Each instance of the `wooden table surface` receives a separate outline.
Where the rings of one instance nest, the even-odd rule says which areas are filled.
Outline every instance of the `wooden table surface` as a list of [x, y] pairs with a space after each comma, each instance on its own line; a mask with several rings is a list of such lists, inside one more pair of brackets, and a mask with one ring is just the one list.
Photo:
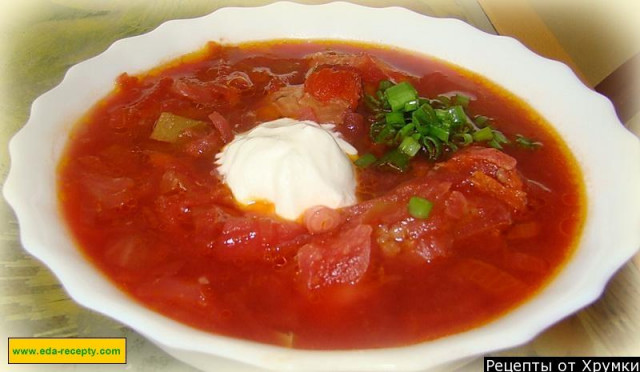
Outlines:
[[[55, 86], [70, 66], [101, 52], [117, 39], [146, 32], [168, 19], [201, 16], [223, 5], [261, 5], [270, 1], [228, 1], [184, 0], [144, 1], [30, 0], [7, 9], [9, 2], [2, 2], [0, 25], [0, 143], [0, 182], [4, 182], [10, 165], [7, 149], [8, 139], [26, 123], [31, 103], [36, 97]], [[0, 371], [53, 371], [52, 365], [6, 365], [7, 337], [64, 337], [71, 336], [100, 337], [123, 336], [128, 338], [127, 365], [55, 365], [55, 371], [194, 371], [194, 369], [172, 358], [129, 328], [110, 319], [81, 307], [71, 300], [57, 280], [47, 268], [24, 251], [19, 240], [19, 226], [13, 213], [4, 200], [0, 197]], [[614, 276], [599, 301], [553, 326], [525, 345], [501, 352], [496, 355], [546, 356], [640, 356], [640, 254], [633, 259]], [[400, 5], [424, 14], [461, 19], [487, 32], [495, 33], [494, 27], [475, 0], [378, 1], [353, 1], [377, 6]], [[463, 368], [467, 371], [482, 370], [482, 359]], [[300, 1], [315, 4], [321, 1]]]

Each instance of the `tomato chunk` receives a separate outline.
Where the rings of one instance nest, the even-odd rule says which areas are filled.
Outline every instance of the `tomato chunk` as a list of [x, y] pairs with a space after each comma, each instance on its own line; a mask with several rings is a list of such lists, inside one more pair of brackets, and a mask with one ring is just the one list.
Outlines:
[[362, 85], [360, 76], [356, 72], [343, 69], [338, 69], [334, 67], [325, 67], [315, 71], [309, 76], [305, 82], [305, 91], [309, 93], [315, 98], [322, 102], [328, 102], [332, 100], [341, 100], [347, 102], [350, 108], [356, 108], [361, 95]]
[[219, 259], [229, 261], [272, 261], [288, 253], [288, 248], [295, 245], [296, 239], [303, 239], [304, 227], [294, 222], [277, 220], [266, 216], [254, 216], [249, 218], [245, 217], [230, 217], [225, 221], [218, 241], [216, 245], [215, 252]]
[[372, 227], [368, 225], [357, 225], [357, 226], [331, 237], [325, 242], [319, 239], [303, 246], [298, 252], [297, 257], [300, 273], [300, 277], [309, 289], [313, 289], [340, 284], [353, 284], [358, 282], [364, 275], [369, 265], [370, 257]]

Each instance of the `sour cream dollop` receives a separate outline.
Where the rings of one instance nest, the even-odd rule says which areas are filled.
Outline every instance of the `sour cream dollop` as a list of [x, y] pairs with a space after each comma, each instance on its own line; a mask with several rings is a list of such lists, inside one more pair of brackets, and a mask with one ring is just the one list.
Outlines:
[[332, 124], [320, 124], [310, 121], [300, 121], [288, 118], [284, 118], [260, 124], [249, 131], [238, 135], [215, 156], [219, 172], [239, 203], [246, 205], [265, 201], [273, 204], [278, 215], [286, 219], [295, 220], [308, 208], [319, 205], [335, 208], [348, 206], [356, 203], [355, 189], [356, 183], [353, 167], [349, 155], [357, 155], [357, 150], [339, 135]]

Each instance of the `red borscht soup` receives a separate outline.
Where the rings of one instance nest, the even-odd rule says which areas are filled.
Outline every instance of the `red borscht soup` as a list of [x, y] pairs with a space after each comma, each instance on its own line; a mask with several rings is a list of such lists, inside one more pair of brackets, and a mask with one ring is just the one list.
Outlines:
[[[59, 198], [62, 211], [80, 249], [118, 287], [145, 306], [185, 324], [218, 334], [300, 349], [343, 349], [395, 347], [434, 339], [480, 326], [518, 306], [544, 287], [572, 253], [584, 219], [585, 203], [582, 181], [576, 163], [559, 136], [523, 102], [482, 77], [441, 61], [394, 49], [354, 43], [277, 41], [234, 45], [209, 44], [203, 50], [140, 75], [121, 74], [112, 92], [95, 106], [74, 129], [59, 169]], [[240, 204], [219, 170], [215, 157], [240, 135], [261, 124], [282, 118], [333, 125], [334, 132], [358, 151], [348, 157], [355, 181], [356, 202], [342, 207], [313, 206], [293, 220], [280, 217], [269, 200]], [[309, 154], [322, 160], [323, 153]]]

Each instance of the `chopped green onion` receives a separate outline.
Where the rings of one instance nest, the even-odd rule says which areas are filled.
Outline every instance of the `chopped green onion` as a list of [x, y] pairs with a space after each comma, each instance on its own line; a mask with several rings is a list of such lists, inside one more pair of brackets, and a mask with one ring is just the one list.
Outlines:
[[492, 139], [492, 140], [488, 142], [489, 146], [490, 146], [496, 149], [501, 149], [503, 148], [500, 142], [495, 139]]
[[427, 104], [424, 104], [412, 113], [412, 121], [415, 125], [418, 130], [421, 131], [427, 129], [427, 125], [434, 124], [438, 122], [437, 118], [434, 111], [432, 107]]
[[440, 141], [429, 136], [425, 136], [422, 140], [424, 146], [427, 151], [430, 160], [435, 160], [439, 159], [442, 153], [442, 145]]
[[467, 133], [457, 133], [452, 136], [452, 141], [457, 144], [461, 146], [466, 146], [472, 143], [473, 141], [473, 137], [471, 134]]
[[456, 94], [454, 97], [455, 104], [458, 105], [459, 105], [465, 108], [468, 107], [468, 106], [470, 102], [470, 97], [460, 94]]
[[509, 141], [503, 133], [499, 131], [494, 129], [493, 132], [495, 139], [501, 143], [509, 143]]
[[452, 152], [456, 152], [459, 148], [457, 144], [453, 142], [447, 142], [446, 144], [450, 151]]
[[483, 126], [491, 119], [487, 117], [482, 115], [477, 115], [479, 116], [475, 116], [474, 120], [475, 124], [480, 125], [478, 126]]
[[411, 157], [415, 156], [417, 154], [421, 147], [421, 145], [417, 140], [412, 137], [405, 137], [401, 143], [398, 147], [398, 150], [403, 153]]
[[374, 141], [375, 142], [380, 133], [386, 128], [386, 123], [381, 121], [377, 121], [379, 122], [372, 123], [369, 129], [370, 135], [370, 136]]
[[408, 136], [414, 131], [415, 125], [413, 122], [411, 123], [406, 125], [398, 131], [397, 135], [396, 135], [398, 138], [398, 140], [402, 140], [404, 138]]
[[[446, 154], [453, 153], [462, 147], [468, 146], [476, 142], [481, 142], [487, 146], [502, 149], [502, 145], [511, 142], [503, 133], [489, 125], [492, 119], [482, 115], [471, 116], [467, 110], [472, 99], [468, 96], [458, 93], [440, 95], [433, 99], [421, 97], [413, 86], [408, 81], [395, 84], [387, 79], [379, 82], [375, 95], [365, 95], [365, 103], [372, 113], [372, 122], [370, 128], [370, 137], [375, 143], [389, 146], [393, 149], [377, 160], [372, 160], [374, 165], [402, 171], [407, 170], [409, 160], [422, 151], [429, 160], [438, 161]], [[518, 135], [515, 141], [518, 145], [530, 148], [539, 146], [537, 142]], [[368, 163], [364, 158], [361, 162]]]
[[497, 149], [503, 149], [502, 144], [505, 144], [510, 142], [503, 133], [497, 130], [492, 130], [493, 138], [488, 144], [492, 147], [496, 148]]
[[431, 124], [437, 124], [438, 122], [438, 118], [434, 109], [428, 104], [425, 104], [421, 106], [419, 111], [420, 111], [424, 112], [424, 116], [426, 119], [426, 123]]
[[445, 107], [447, 107], [451, 105], [451, 101], [450, 98], [444, 95], [439, 95], [438, 97], [437, 95], [437, 100]]
[[405, 103], [403, 111], [408, 112], [415, 111], [420, 105], [419, 99], [418, 101], [417, 99]]
[[516, 134], [516, 137], [515, 142], [519, 145], [525, 148], [531, 149], [535, 149], [541, 147], [543, 144], [540, 142], [530, 138], [528, 138], [520, 134]]
[[377, 166], [382, 167], [387, 167], [397, 171], [403, 172], [407, 170], [410, 157], [396, 149], [395, 149], [388, 152], [379, 159], [376, 163]]
[[449, 108], [448, 111], [450, 115], [451, 120], [454, 124], [458, 125], [462, 124], [466, 122], [467, 118], [466, 114], [462, 106], [458, 105]]
[[487, 126], [473, 133], [472, 136], [474, 140], [479, 142], [492, 140], [494, 136], [491, 127]]
[[393, 126], [400, 125], [398, 126], [403, 126], [405, 125], [405, 121], [404, 114], [401, 112], [390, 112], [385, 114], [385, 121], [389, 124]]
[[441, 127], [434, 126], [430, 126], [429, 129], [429, 133], [436, 137], [446, 143], [449, 139], [449, 130], [446, 129]]
[[364, 102], [367, 107], [371, 110], [374, 111], [378, 111], [381, 105], [381, 104], [380, 100], [369, 94], [365, 94], [364, 97]]
[[438, 120], [440, 123], [447, 122], [451, 122], [451, 117], [449, 112], [447, 111], [449, 110], [441, 109], [435, 109], [434, 111]]
[[382, 80], [379, 82], [378, 89], [380, 91], [384, 91], [394, 85], [394, 83], [388, 80]]
[[377, 161], [377, 159], [374, 155], [370, 153], [366, 153], [358, 158], [358, 159], [354, 161], [354, 164], [360, 168], [366, 168], [368, 167]]
[[379, 134], [375, 137], [374, 142], [379, 143], [386, 143], [393, 139], [394, 136], [396, 131], [390, 126], [386, 126], [378, 133]]
[[418, 94], [414, 87], [410, 83], [406, 82], [402, 82], [388, 88], [384, 91], [384, 95], [388, 101], [392, 111], [399, 111], [403, 109], [406, 103], [412, 101], [417, 100]]
[[421, 197], [414, 196], [409, 199], [408, 205], [408, 212], [412, 217], [420, 219], [424, 219], [428, 218], [431, 211], [433, 207], [433, 203], [430, 201]]

